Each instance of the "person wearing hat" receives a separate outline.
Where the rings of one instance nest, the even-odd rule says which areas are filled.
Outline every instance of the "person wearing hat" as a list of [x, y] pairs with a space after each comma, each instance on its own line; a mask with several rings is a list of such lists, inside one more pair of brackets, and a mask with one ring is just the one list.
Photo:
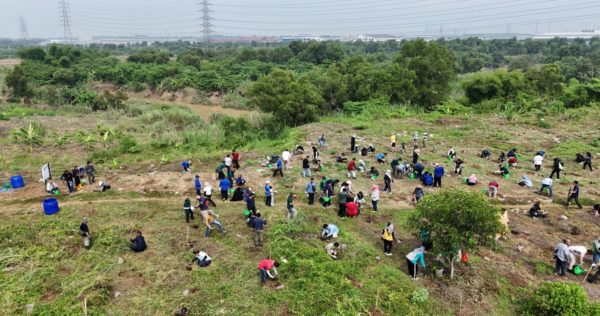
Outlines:
[[384, 229], [383, 229], [381, 237], [384, 243], [384, 251], [385, 255], [390, 256], [392, 255], [392, 249], [394, 239], [399, 241], [395, 236], [395, 230], [394, 225], [390, 222], [389, 221]]

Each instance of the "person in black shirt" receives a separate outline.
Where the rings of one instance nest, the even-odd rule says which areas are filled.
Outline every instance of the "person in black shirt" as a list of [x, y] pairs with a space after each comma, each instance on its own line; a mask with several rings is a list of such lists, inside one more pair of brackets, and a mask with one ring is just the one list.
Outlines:
[[574, 185], [572, 189], [569, 191], [569, 195], [567, 199], [567, 208], [569, 207], [571, 200], [574, 200], [576, 203], [579, 209], [582, 209], [582, 205], [580, 203], [578, 199], [579, 197], [579, 186], [578, 181], [574, 181]]
[[80, 176], [78, 167], [75, 166], [72, 171], [74, 182], [74, 186], [75, 190], [79, 191], [81, 188], [81, 178]]
[[593, 171], [592, 166], [592, 154], [589, 152], [587, 152], [583, 165], [583, 169], [585, 169], [587, 165], [590, 171]]
[[462, 173], [462, 166], [464, 162], [462, 159], [458, 158], [457, 157], [454, 161], [455, 164], [454, 173], [459, 175], [459, 177]]
[[318, 148], [314, 145], [312, 145], [313, 156], [313, 160], [317, 160], [319, 156]]
[[306, 156], [302, 161], [302, 176], [305, 177], [311, 177], [310, 161], [309, 156]]
[[64, 172], [61, 177], [61, 180], [66, 183], [70, 194], [71, 193], [75, 190], [74, 189], [73, 174], [68, 170], [64, 170]]
[[88, 220], [87, 218], [83, 218], [79, 228], [79, 234], [84, 237], [88, 237], [90, 236], [88, 224]]
[[547, 216], [547, 214], [543, 211], [541, 209], [540, 204], [541, 202], [540, 201], [536, 201], [532, 206], [530, 209], [529, 214], [531, 217], [536, 218], [546, 218]]
[[145, 250], [146, 250], [147, 246], [144, 237], [142, 236], [142, 232], [138, 230], [136, 234], [136, 237], [130, 240], [131, 242], [130, 248], [135, 252], [141, 252]]
[[563, 168], [563, 164], [559, 157], [555, 157], [553, 160], [553, 167], [552, 171], [550, 175], [550, 178], [554, 178], [553, 177], [555, 173], [557, 175], [557, 179], [560, 179], [560, 172]]
[[265, 221], [261, 216], [260, 212], [257, 212], [252, 224], [252, 228], [253, 227], [255, 232], [254, 241], [256, 247], [263, 246], [264, 238], [264, 226], [266, 225]]

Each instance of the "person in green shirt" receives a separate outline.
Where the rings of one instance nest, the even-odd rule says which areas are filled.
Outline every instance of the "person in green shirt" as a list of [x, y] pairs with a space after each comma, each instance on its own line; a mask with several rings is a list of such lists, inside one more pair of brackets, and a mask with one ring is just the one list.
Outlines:
[[190, 217], [193, 221], [194, 218], [193, 209], [189, 196], [186, 196], [186, 198], [184, 201], [183, 207], [186, 219], [186, 223], [189, 223]]
[[294, 206], [293, 201], [296, 197], [297, 196], [293, 193], [291, 191], [288, 195], [287, 200], [287, 206], [288, 212], [287, 217], [288, 221], [296, 218], [297, 215], [297, 211], [295, 207]]

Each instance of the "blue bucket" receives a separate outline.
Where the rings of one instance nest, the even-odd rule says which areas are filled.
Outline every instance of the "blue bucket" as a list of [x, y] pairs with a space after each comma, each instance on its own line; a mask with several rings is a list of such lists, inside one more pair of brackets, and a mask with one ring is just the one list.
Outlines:
[[17, 189], [17, 188], [21, 188], [25, 186], [24, 180], [22, 176], [21, 175], [11, 176], [10, 180], [12, 188]]
[[51, 215], [56, 213], [60, 210], [57, 199], [53, 198], [47, 198], [43, 201], [43, 205], [44, 213], [47, 215]]

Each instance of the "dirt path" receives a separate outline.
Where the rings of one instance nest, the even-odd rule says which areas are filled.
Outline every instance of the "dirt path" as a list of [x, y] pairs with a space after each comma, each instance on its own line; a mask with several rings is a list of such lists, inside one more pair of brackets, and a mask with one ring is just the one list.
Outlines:
[[19, 59], [0, 59], [0, 66], [12, 66], [19, 65], [21, 62], [21, 60]]

